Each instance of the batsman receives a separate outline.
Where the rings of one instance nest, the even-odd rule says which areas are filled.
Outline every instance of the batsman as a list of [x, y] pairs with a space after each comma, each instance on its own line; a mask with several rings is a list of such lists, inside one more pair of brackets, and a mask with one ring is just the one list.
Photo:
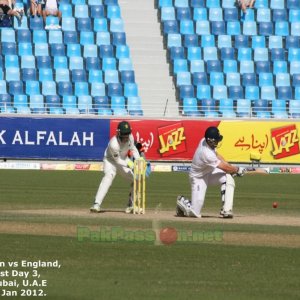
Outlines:
[[129, 194], [128, 205], [125, 211], [127, 213], [131, 213], [133, 210], [132, 197], [132, 192], [134, 177], [133, 170], [134, 164], [132, 160], [128, 157], [128, 152], [132, 153], [134, 159], [138, 159], [140, 156], [139, 152], [135, 146], [134, 139], [132, 134], [132, 130], [129, 122], [125, 121], [121, 121], [118, 125], [116, 135], [111, 138], [107, 147], [104, 154], [103, 163], [104, 176], [102, 179], [95, 197], [95, 200], [93, 205], [90, 209], [91, 212], [98, 213], [101, 211], [101, 205], [117, 173], [130, 182], [131, 186], [131, 190]]
[[185, 196], [178, 196], [176, 211], [178, 216], [196, 217], [201, 218], [201, 210], [204, 204], [207, 187], [213, 185], [220, 185], [221, 189], [221, 193], [222, 207], [219, 215], [223, 218], [233, 218], [233, 202], [235, 186], [234, 175], [240, 176], [244, 176], [245, 169], [240, 167], [234, 166], [227, 162], [217, 153], [216, 149], [223, 138], [217, 127], [212, 126], [206, 129], [204, 138], [200, 142], [195, 152], [192, 162], [189, 176], [191, 187], [191, 201], [183, 197]]

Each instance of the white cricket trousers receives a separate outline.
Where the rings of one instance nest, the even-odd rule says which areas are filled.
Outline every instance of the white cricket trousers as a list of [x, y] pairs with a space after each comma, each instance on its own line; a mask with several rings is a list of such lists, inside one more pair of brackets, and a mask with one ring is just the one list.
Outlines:
[[132, 183], [133, 183], [134, 176], [133, 178], [133, 172], [130, 168], [119, 165], [114, 162], [104, 159], [103, 162], [103, 166], [104, 176], [102, 179], [95, 197], [95, 203], [99, 204], [101, 206], [102, 203], [114, 179], [116, 175], [117, 174], [121, 175], [124, 178]]
[[222, 185], [222, 184], [226, 183], [226, 173], [220, 169], [216, 168], [212, 173], [209, 173], [200, 178], [194, 177], [190, 177], [191, 191], [191, 207], [197, 215], [201, 215], [201, 210], [204, 204], [206, 192], [208, 186]]

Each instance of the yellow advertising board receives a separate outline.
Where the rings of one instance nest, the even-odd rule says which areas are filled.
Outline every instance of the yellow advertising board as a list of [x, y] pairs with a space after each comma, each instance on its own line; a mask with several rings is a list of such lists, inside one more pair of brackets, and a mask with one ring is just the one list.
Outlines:
[[292, 164], [300, 164], [300, 158], [299, 135], [300, 122], [286, 122], [252, 121], [239, 120], [235, 121], [221, 121], [218, 126], [221, 133], [224, 137], [222, 143], [218, 149], [218, 152], [227, 160], [233, 162], [251, 162], [250, 158], [259, 160], [263, 163], [276, 163], [281, 164], [285, 163]]

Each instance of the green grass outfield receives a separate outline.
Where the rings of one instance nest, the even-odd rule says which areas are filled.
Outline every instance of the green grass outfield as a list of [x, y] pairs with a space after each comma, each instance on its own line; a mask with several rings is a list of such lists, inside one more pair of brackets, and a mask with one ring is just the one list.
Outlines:
[[[236, 217], [232, 220], [221, 220], [217, 218], [220, 207], [219, 188], [209, 188], [203, 214], [207, 217], [199, 220], [174, 217], [176, 195], [183, 194], [189, 196], [189, 184], [187, 173], [153, 173], [147, 182], [147, 212], [145, 216], [127, 216], [122, 212], [127, 203], [128, 183], [117, 177], [103, 204], [106, 212], [95, 215], [88, 212], [102, 176], [102, 172], [72, 171], [32, 171], [0, 170], [0, 282], [15, 280], [20, 284], [18, 288], [0, 286], [0, 299], [102, 299], [299, 299], [300, 239], [300, 201], [299, 175], [254, 175], [236, 179], [235, 203], [234, 210]], [[177, 242], [167, 245], [154, 241], [157, 225], [159, 230], [168, 227], [176, 228], [179, 237]], [[21, 266], [21, 260], [32, 261], [59, 261], [60, 268], [41, 267], [36, 269]], [[13, 272], [29, 272], [30, 282], [47, 280], [45, 287], [40, 286], [22, 287], [24, 275], [12, 277]], [[33, 294], [41, 288], [47, 296], [41, 297], [21, 297], [22, 288]], [[1, 296], [4, 291], [18, 291], [18, 296]], [[88, 235], [79, 239], [78, 233], [85, 231]], [[280, 203], [277, 209], [271, 208], [274, 201]], [[10, 266], [8, 262], [16, 262], [19, 266]], [[114, 236], [114, 231], [120, 235]]]

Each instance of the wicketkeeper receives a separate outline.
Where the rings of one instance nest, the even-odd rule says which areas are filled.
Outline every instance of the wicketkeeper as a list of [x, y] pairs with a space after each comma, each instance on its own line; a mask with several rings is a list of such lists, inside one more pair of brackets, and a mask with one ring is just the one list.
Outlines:
[[132, 189], [134, 177], [133, 174], [133, 167], [134, 163], [128, 156], [128, 152], [130, 151], [135, 159], [140, 157], [139, 153], [135, 146], [131, 128], [129, 123], [127, 121], [123, 121], [118, 124], [117, 131], [116, 135], [112, 137], [105, 151], [103, 161], [104, 177], [103, 177], [97, 192], [93, 206], [90, 209], [91, 212], [99, 213], [101, 205], [116, 175], [119, 174], [131, 183], [131, 191], [129, 195], [129, 203], [127, 208], [125, 212], [130, 213], [133, 211], [132, 204]]
[[195, 152], [192, 162], [189, 176], [191, 187], [191, 201], [183, 197], [185, 196], [178, 196], [176, 211], [178, 216], [196, 217], [201, 218], [201, 210], [203, 206], [205, 198], [207, 187], [211, 185], [221, 185], [221, 192], [222, 208], [219, 215], [224, 218], [233, 218], [233, 212], [232, 214], [235, 183], [234, 179], [232, 175], [243, 176], [245, 169], [240, 167], [234, 166], [227, 162], [217, 153], [216, 148], [223, 138], [217, 127], [209, 127], [205, 132], [205, 137], [200, 142]]

